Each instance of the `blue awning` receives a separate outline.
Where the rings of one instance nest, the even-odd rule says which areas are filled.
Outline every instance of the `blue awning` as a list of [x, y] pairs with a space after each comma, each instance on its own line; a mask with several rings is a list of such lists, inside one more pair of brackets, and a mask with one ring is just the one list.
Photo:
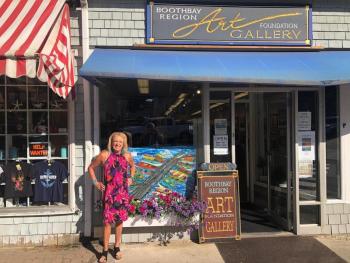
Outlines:
[[242, 83], [276, 84], [287, 85], [308, 85], [317, 86], [336, 85], [350, 83], [350, 51], [329, 51], [307, 52], [254, 52], [184, 51], [146, 50], [112, 49], [95, 49], [92, 54], [80, 70], [80, 75], [87, 79], [104, 78], [124, 78], [141, 79], [209, 82]]

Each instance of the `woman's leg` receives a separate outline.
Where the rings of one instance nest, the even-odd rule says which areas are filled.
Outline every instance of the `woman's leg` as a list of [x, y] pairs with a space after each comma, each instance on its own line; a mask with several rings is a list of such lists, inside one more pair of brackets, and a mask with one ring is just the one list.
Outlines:
[[116, 223], [115, 234], [115, 247], [119, 247], [121, 243], [122, 237], [123, 222], [118, 222], [120, 223]]
[[121, 243], [122, 235], [123, 222], [118, 222], [120, 223], [116, 223], [115, 232], [115, 238], [114, 253], [114, 257], [117, 259], [121, 259], [122, 257], [122, 255], [119, 248]]
[[111, 225], [107, 223], [104, 224], [104, 228], [103, 245], [103, 250], [106, 251], [107, 251], [109, 246], [109, 242], [111, 231]]
[[102, 263], [103, 263], [107, 262], [107, 258], [108, 252], [109, 242], [111, 231], [111, 225], [107, 223], [104, 224], [103, 237], [103, 249], [101, 257], [99, 258], [99, 262]]

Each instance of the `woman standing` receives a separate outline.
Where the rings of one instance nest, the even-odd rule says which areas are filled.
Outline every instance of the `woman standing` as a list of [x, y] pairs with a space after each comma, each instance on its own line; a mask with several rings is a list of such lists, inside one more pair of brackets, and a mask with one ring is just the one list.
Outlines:
[[[113, 256], [117, 259], [121, 259], [120, 247], [121, 241], [123, 222], [127, 220], [128, 216], [129, 204], [130, 199], [128, 191], [128, 187], [132, 182], [132, 178], [135, 173], [135, 166], [131, 155], [128, 151], [127, 138], [125, 134], [120, 132], [115, 132], [110, 135], [108, 142], [107, 150], [103, 150], [91, 163], [88, 169], [89, 174], [94, 184], [97, 189], [104, 192], [103, 199], [104, 208], [103, 215], [104, 230], [103, 233], [103, 252], [98, 262], [107, 262], [108, 248], [111, 231], [111, 225], [115, 223], [115, 243], [113, 252]], [[95, 169], [99, 166], [103, 166], [105, 183], [97, 181], [95, 174]]]

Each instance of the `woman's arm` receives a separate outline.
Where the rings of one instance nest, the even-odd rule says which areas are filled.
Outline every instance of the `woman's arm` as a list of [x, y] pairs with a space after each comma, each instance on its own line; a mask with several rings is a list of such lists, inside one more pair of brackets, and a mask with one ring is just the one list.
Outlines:
[[132, 178], [135, 174], [136, 170], [136, 169], [134, 161], [130, 153], [130, 162], [129, 160], [130, 168], [130, 172]]
[[103, 183], [102, 182], [98, 182], [95, 174], [95, 170], [98, 166], [103, 165], [108, 156], [108, 152], [107, 151], [103, 151], [93, 159], [88, 168], [88, 171], [89, 175], [97, 189], [101, 191], [104, 191], [105, 187]]
[[128, 181], [128, 185], [131, 185], [132, 183], [132, 178], [135, 174], [136, 170], [135, 164], [131, 154], [127, 152], [125, 156], [130, 166], [130, 177]]

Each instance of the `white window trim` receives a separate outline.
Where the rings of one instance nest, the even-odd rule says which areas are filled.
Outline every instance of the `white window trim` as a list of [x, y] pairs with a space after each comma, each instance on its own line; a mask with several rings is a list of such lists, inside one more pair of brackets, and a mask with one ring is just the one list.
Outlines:
[[[348, 176], [350, 173], [350, 164], [349, 160], [350, 152], [350, 106], [349, 102], [350, 98], [350, 84], [339, 87], [340, 109], [340, 149], [341, 153], [340, 153], [341, 185], [342, 194], [341, 195], [341, 199], [336, 200], [343, 203], [350, 203], [350, 177]], [[326, 200], [332, 203], [334, 199], [330, 200]], [[345, 127], [342, 125], [345, 124]]]

